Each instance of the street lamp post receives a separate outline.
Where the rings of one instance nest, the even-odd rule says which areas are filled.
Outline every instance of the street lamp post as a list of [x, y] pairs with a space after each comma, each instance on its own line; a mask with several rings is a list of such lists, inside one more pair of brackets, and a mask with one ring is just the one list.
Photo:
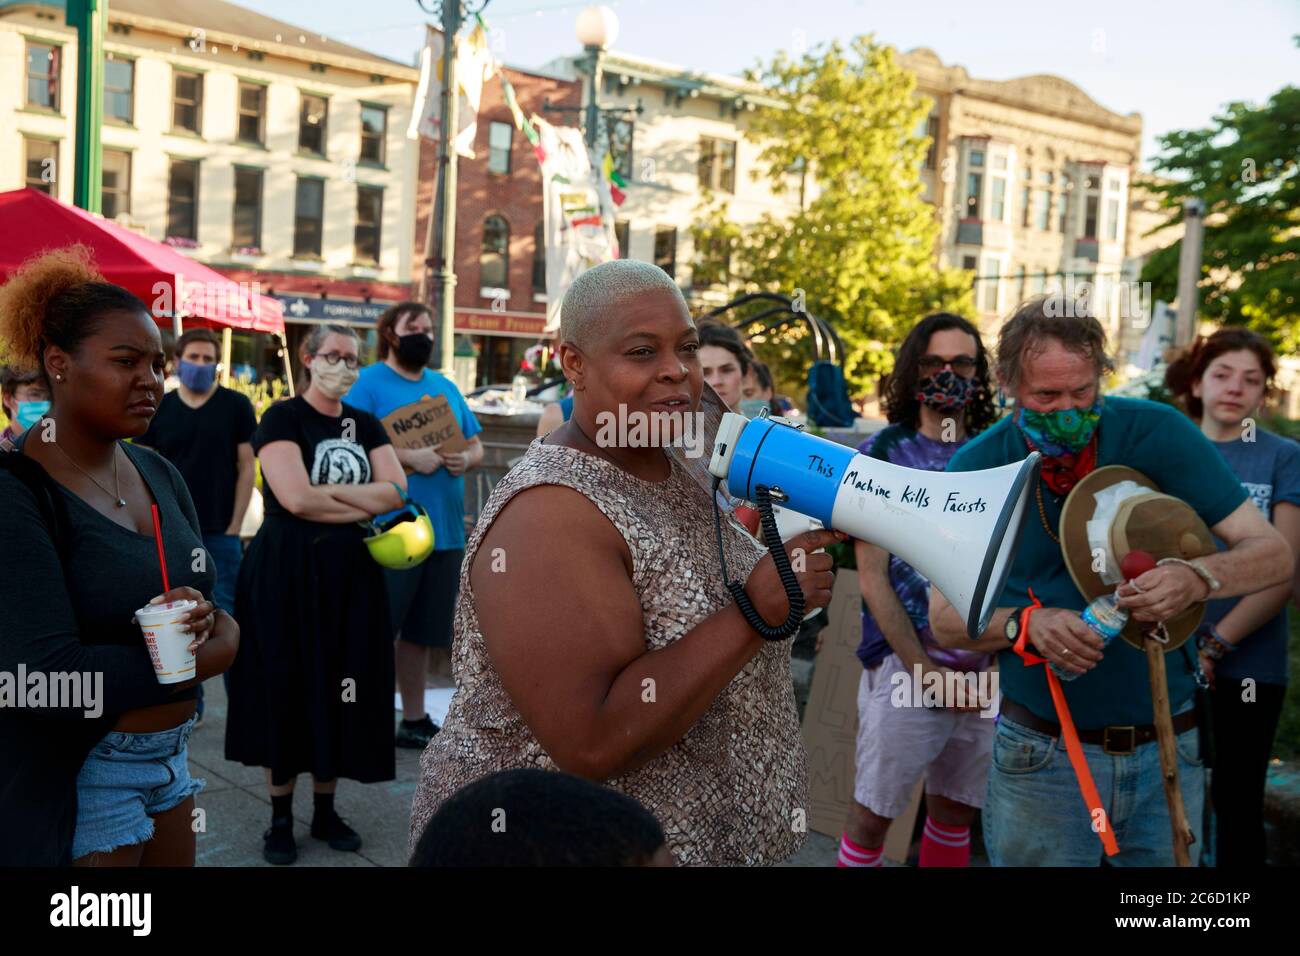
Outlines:
[[456, 70], [455, 38], [466, 18], [481, 12], [490, 0], [463, 2], [456, 0], [440, 0], [432, 8], [425, 6], [424, 0], [416, 0], [423, 11], [440, 16], [443, 41], [440, 112], [440, 135], [438, 147], [438, 171], [434, 207], [428, 223], [422, 299], [429, 304], [438, 321], [438, 334], [435, 338], [435, 357], [440, 370], [449, 377], [453, 377], [455, 333], [454, 324], [457, 158], [453, 142], [458, 124], [458, 95], [455, 88]]
[[103, 35], [108, 9], [108, 0], [67, 0], [66, 23], [77, 30], [77, 97], [75, 127], [74, 178], [74, 205], [96, 214], [101, 211], [101, 131], [103, 112]]
[[555, 106], [547, 102], [543, 104], [543, 111], [577, 113], [583, 125], [585, 141], [590, 150], [596, 147], [600, 117], [608, 115], [640, 114], [643, 106], [605, 108], [600, 106], [599, 97], [603, 61], [607, 49], [616, 42], [619, 29], [618, 18], [608, 6], [588, 6], [579, 15], [576, 22], [576, 34], [585, 51], [585, 71], [587, 75], [586, 106], [582, 107]]

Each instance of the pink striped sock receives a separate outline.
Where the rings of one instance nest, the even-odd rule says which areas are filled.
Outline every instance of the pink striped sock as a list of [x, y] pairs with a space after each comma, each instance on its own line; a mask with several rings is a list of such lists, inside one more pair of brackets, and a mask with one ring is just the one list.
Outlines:
[[970, 858], [970, 827], [957, 827], [939, 824], [927, 815], [920, 852], [919, 867], [968, 867]]
[[837, 867], [873, 867], [878, 868], [882, 866], [882, 846], [875, 849], [869, 849], [859, 846], [851, 840], [846, 835], [842, 835], [838, 856]]

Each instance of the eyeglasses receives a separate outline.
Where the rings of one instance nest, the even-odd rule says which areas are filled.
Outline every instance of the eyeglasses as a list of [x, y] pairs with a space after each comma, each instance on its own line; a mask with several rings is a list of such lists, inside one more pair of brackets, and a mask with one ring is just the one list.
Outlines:
[[954, 372], [963, 377], [969, 377], [974, 374], [977, 366], [976, 360], [968, 356], [958, 356], [948, 359], [933, 355], [924, 355], [918, 361], [918, 370], [925, 376], [934, 375], [946, 366], [950, 366]]
[[348, 369], [356, 369], [360, 363], [357, 357], [353, 355], [343, 356], [336, 352], [328, 352], [326, 353], [316, 353], [315, 357], [323, 358], [330, 366], [337, 365], [341, 359]]

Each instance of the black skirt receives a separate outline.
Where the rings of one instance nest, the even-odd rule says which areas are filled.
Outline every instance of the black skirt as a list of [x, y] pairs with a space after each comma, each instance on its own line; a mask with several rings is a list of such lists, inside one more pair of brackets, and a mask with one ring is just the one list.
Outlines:
[[343, 777], [365, 783], [395, 779], [394, 722], [394, 655], [387, 597], [381, 567], [368, 555], [360, 526], [312, 523], [286, 515], [269, 515], [244, 558], [238, 581], [235, 616], [241, 628], [240, 648], [229, 674], [229, 707], [225, 747], [226, 759], [271, 769], [274, 784], [288, 783], [297, 775], [308, 771], [321, 781]]

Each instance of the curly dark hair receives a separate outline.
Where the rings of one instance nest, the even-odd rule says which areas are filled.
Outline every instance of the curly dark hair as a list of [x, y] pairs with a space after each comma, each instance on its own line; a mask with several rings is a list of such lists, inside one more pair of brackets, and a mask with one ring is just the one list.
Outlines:
[[976, 343], [976, 370], [974, 378], [980, 385], [965, 411], [967, 433], [974, 435], [996, 421], [989, 376], [990, 370], [988, 355], [978, 330], [970, 321], [954, 314], [941, 312], [926, 316], [909, 332], [899, 349], [893, 370], [884, 380], [884, 404], [888, 421], [916, 429], [920, 422], [920, 403], [915, 396], [919, 375], [918, 364], [934, 333], [951, 329], [958, 329], [972, 336]]
[[1166, 371], [1165, 384], [1177, 402], [1191, 418], [1199, 421], [1203, 415], [1203, 402], [1191, 392], [1192, 385], [1202, 379], [1210, 363], [1225, 353], [1247, 349], [1254, 353], [1259, 361], [1265, 382], [1265, 401], [1269, 397], [1276, 372], [1276, 360], [1272, 347], [1264, 337], [1248, 329], [1237, 327], [1224, 327], [1208, 337], [1200, 337], [1170, 364]]

